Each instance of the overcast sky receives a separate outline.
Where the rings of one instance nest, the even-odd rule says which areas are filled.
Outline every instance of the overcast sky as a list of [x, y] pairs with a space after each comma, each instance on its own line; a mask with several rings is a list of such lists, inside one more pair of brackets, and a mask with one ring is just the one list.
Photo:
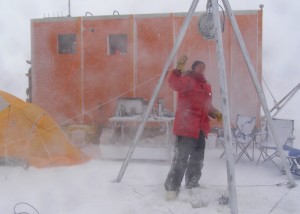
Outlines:
[[[299, 10], [300, 2], [295, 0], [286, 1], [278, 0], [234, 0], [229, 2], [233, 10], [248, 10], [259, 9], [260, 4], [264, 4], [263, 29], [263, 75], [269, 87], [276, 99], [278, 101], [293, 88], [296, 84], [300, 82], [300, 65], [298, 62], [300, 46], [300, 33], [298, 20], [300, 20], [300, 14]], [[1, 74], [0, 83], [0, 90], [4, 90], [25, 100], [26, 96], [25, 91], [28, 85], [26, 74], [29, 67], [25, 60], [30, 60], [31, 56], [30, 43], [30, 19], [41, 18], [51, 16], [64, 16], [68, 15], [68, 0], [0, 0], [0, 27], [1, 31], [0, 38], [0, 70]], [[71, 0], [71, 16], [84, 16], [87, 11], [95, 15], [112, 15], [114, 10], [122, 14], [160, 13], [171, 12], [187, 12], [193, 0], [111, 0], [107, 1], [99, 0]], [[298, 109], [300, 105], [300, 92], [298, 92], [281, 113], [286, 117], [300, 120], [300, 115]], [[199, 0], [197, 11], [205, 11], [206, 1]], [[273, 104], [270, 94], [266, 92], [266, 95], [270, 108]], [[221, 5], [223, 1], [218, 1]]]

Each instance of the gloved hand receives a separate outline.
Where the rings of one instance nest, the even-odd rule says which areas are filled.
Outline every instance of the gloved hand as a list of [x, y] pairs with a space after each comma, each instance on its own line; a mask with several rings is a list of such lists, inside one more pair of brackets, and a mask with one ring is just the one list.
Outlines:
[[184, 55], [182, 56], [181, 56], [177, 62], [177, 64], [176, 69], [182, 71], [183, 71], [185, 65], [188, 59], [189, 58], [185, 55]]
[[218, 122], [222, 122], [223, 120], [222, 113], [218, 111], [215, 113], [215, 118], [216, 118]]

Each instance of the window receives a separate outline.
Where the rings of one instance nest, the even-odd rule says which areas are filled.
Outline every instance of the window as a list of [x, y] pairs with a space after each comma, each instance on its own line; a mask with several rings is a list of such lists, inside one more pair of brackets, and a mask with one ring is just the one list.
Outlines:
[[108, 42], [109, 47], [108, 50], [109, 51], [108, 54], [111, 55], [122, 55], [126, 53], [127, 53], [127, 35], [123, 34], [115, 34], [113, 35], [109, 35]]
[[76, 54], [76, 34], [59, 34], [58, 37], [58, 53], [61, 54]]

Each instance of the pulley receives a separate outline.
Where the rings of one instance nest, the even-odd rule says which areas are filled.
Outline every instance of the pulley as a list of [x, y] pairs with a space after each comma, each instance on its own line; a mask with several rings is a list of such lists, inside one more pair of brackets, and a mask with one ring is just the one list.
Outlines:
[[[206, 8], [206, 13], [202, 15], [199, 19], [198, 24], [198, 29], [199, 33], [203, 36], [204, 39], [214, 39], [215, 37], [215, 33], [213, 17], [213, 10], [211, 0], [208, 0]], [[225, 17], [223, 8], [220, 6], [222, 10], [222, 16], [220, 17], [221, 21], [222, 32], [224, 32], [224, 27]]]

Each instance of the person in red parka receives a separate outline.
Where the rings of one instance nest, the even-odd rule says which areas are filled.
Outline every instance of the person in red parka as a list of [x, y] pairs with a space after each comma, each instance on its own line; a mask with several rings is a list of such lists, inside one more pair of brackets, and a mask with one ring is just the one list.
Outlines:
[[165, 182], [166, 197], [168, 201], [176, 198], [179, 192], [184, 175], [185, 177], [185, 187], [188, 189], [199, 187], [199, 182], [203, 165], [205, 146], [205, 139], [206, 139], [210, 129], [209, 120], [209, 116], [220, 121], [222, 120], [222, 115], [212, 104], [212, 96], [211, 85], [206, 80], [204, 75], [205, 69], [205, 64], [201, 61], [195, 61], [192, 65], [191, 70], [184, 72], [182, 72], [184, 65], [187, 60], [186, 55], [177, 62], [177, 68], [173, 70], [168, 80], [170, 87], [178, 93], [178, 98], [173, 131], [176, 136], [176, 139], [174, 147], [174, 158], [173, 156], [171, 167]]

